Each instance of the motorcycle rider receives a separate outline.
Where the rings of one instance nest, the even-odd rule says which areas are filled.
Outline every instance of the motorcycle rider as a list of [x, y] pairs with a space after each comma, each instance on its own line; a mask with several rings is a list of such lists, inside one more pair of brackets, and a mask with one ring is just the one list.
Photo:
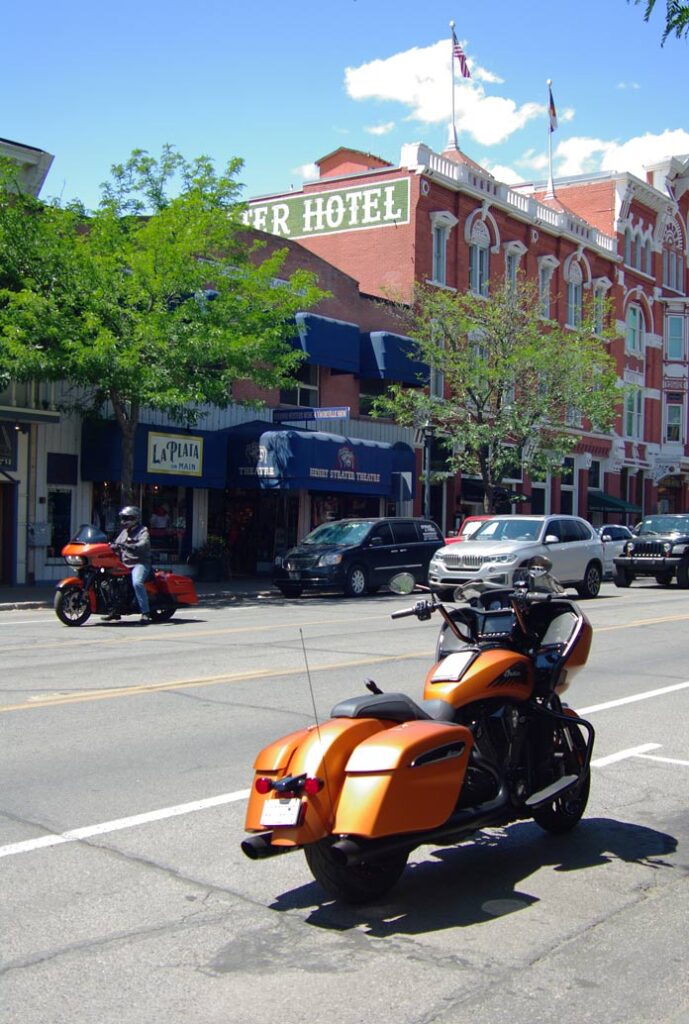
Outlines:
[[[123, 564], [131, 569], [132, 584], [141, 613], [140, 624], [146, 625], [152, 622], [145, 582], [151, 572], [151, 544], [149, 532], [142, 522], [141, 510], [135, 506], [129, 505], [122, 508], [118, 514], [122, 529], [113, 543], [113, 547], [117, 548]], [[114, 610], [103, 617], [104, 621], [117, 621], [122, 617]]]

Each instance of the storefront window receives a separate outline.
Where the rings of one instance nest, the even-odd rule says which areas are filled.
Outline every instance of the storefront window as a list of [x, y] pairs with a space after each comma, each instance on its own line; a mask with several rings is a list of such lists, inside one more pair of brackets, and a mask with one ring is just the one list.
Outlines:
[[[166, 487], [158, 485], [138, 485], [134, 501], [142, 510], [142, 522], [149, 528], [154, 564], [180, 563], [185, 560], [190, 546], [191, 490], [183, 487]], [[115, 482], [96, 482], [93, 486], [93, 502], [92, 523], [100, 528], [111, 538], [119, 534], [120, 528], [117, 514], [121, 506], [119, 484]]]
[[47, 500], [47, 512], [49, 535], [49, 542], [47, 550], [47, 558], [59, 558], [62, 548], [68, 543], [72, 536], [72, 490], [49, 490]]

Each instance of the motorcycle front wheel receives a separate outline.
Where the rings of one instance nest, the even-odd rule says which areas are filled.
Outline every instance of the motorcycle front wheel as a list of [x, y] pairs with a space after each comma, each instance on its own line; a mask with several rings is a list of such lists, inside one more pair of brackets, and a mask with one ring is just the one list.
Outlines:
[[303, 848], [307, 863], [315, 879], [327, 893], [348, 904], [362, 904], [373, 901], [388, 892], [400, 878], [407, 864], [408, 852], [393, 853], [385, 857], [354, 865], [343, 865], [336, 860], [331, 849], [331, 839], [325, 839]]
[[[588, 800], [590, 788], [590, 768], [575, 791], [565, 792], [547, 805], [537, 808], [532, 812], [534, 821], [543, 829], [553, 834], [563, 834], [573, 828], [583, 816]], [[575, 726], [559, 728], [554, 731], [552, 752], [553, 762], [557, 761], [560, 767], [555, 776], [559, 774], [579, 774], [584, 760], [586, 744], [579, 728]], [[574, 749], [570, 749], [569, 739]]]
[[54, 599], [54, 610], [61, 622], [67, 626], [81, 626], [91, 617], [91, 609], [86, 592], [79, 586], [69, 586], [56, 592]]

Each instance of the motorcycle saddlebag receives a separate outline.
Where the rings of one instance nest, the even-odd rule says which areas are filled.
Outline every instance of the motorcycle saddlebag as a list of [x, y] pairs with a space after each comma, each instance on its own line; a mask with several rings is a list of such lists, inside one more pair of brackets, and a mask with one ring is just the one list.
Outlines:
[[338, 805], [333, 833], [352, 834], [371, 838], [439, 827], [449, 818], [455, 808], [463, 782], [473, 741], [472, 733], [466, 727], [430, 721], [410, 721], [385, 730], [366, 739], [355, 748], [346, 764], [344, 784]]
[[175, 573], [163, 572], [157, 572], [153, 581], [160, 592], [173, 597], [180, 605], [189, 605], [198, 603], [198, 599], [193, 582], [190, 577]]

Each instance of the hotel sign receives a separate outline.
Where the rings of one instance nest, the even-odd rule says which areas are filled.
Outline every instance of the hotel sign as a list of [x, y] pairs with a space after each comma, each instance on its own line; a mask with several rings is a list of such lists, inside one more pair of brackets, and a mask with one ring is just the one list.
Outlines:
[[155, 473], [201, 477], [203, 472], [203, 437], [183, 434], [169, 434], [157, 433], [150, 431], [148, 435], [147, 470], [150, 473]]
[[409, 181], [407, 177], [370, 184], [285, 197], [265, 201], [257, 200], [250, 203], [244, 215], [244, 222], [251, 227], [275, 235], [297, 239], [357, 230], [396, 226], [409, 223]]

